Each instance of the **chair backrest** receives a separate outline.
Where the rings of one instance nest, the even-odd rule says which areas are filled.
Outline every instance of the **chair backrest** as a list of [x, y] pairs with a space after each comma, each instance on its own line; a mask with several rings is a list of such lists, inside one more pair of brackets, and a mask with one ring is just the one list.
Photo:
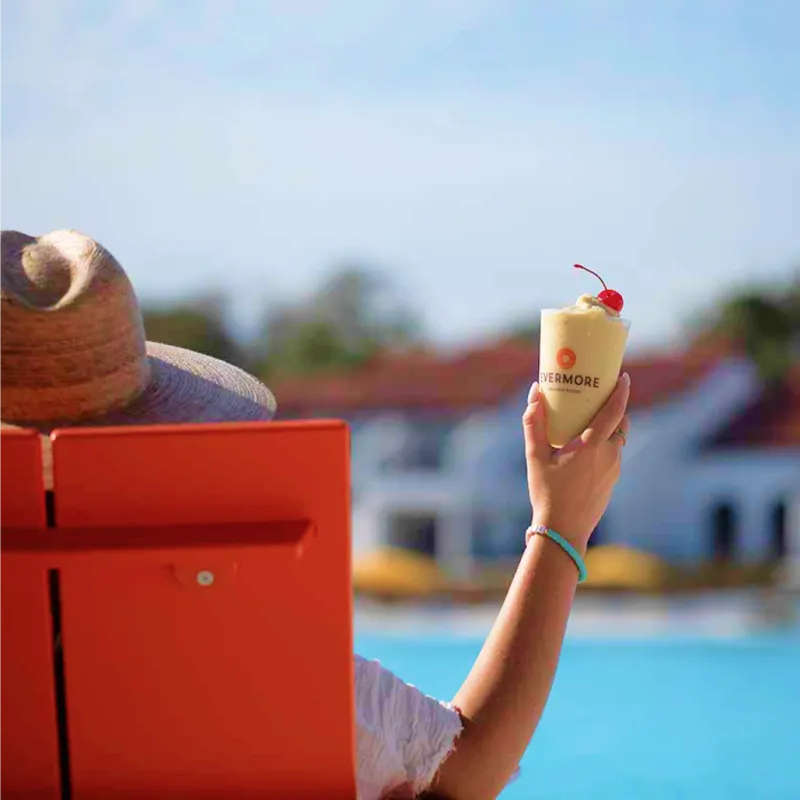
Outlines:
[[[348, 431], [340, 421], [65, 430], [53, 435], [55, 529], [43, 527], [43, 491], [30, 462], [6, 483], [26, 440], [31, 461], [30, 438], [3, 439], [3, 710], [2, 791], [28, 795], [34, 780], [67, 782], [72, 797], [233, 798], [354, 797], [354, 754]], [[7, 518], [5, 501], [10, 490], [37, 496], [37, 514], [16, 510]], [[48, 686], [36, 689], [36, 725], [23, 717], [35, 694], [29, 675]], [[36, 483], [33, 492], [22, 486], [23, 470]], [[6, 715], [6, 696], [21, 692]], [[62, 647], [52, 648], [54, 628]], [[6, 623], [17, 638], [7, 641]]]
[[[54, 683], [53, 627], [47, 573], [36, 559], [8, 559], [3, 550], [0, 583], [0, 634], [2, 638], [2, 662], [0, 666], [0, 795], [12, 797], [56, 798], [60, 796], [59, 760]], [[15, 528], [41, 534], [46, 521], [40, 438], [36, 432], [3, 429], [0, 456], [0, 544], [5, 545]]]

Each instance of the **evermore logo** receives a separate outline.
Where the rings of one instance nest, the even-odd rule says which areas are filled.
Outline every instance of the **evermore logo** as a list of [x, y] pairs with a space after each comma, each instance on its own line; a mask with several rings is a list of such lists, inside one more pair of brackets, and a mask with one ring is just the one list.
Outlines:
[[570, 369], [575, 366], [577, 359], [575, 352], [569, 348], [561, 348], [556, 355], [556, 360], [559, 367], [563, 369]]

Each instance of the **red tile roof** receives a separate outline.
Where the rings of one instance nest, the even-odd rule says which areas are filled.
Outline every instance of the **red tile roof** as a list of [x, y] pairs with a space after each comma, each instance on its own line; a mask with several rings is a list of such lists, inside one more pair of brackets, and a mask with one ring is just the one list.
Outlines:
[[[356, 413], [380, 410], [397, 410], [453, 413], [494, 406], [509, 400], [529, 386], [537, 374], [539, 344], [503, 341], [486, 346], [449, 355], [426, 352], [383, 356], [356, 372], [344, 375], [286, 379], [271, 385], [277, 396], [280, 418], [307, 417], [321, 414], [347, 417]], [[702, 345], [687, 352], [646, 357], [630, 357], [623, 366], [632, 376], [631, 407], [642, 408], [664, 401], [688, 389], [730, 352], [723, 347]]]
[[785, 381], [780, 386], [767, 388], [721, 432], [715, 436], [710, 446], [715, 449], [732, 449], [756, 447], [791, 448], [800, 448], [800, 366], [796, 366]]

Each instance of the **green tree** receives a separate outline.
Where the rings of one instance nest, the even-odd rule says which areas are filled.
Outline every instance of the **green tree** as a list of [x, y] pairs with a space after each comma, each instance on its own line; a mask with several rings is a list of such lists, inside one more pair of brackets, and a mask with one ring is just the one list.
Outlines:
[[778, 383], [785, 377], [792, 364], [798, 361], [797, 347], [800, 340], [800, 275], [786, 286], [775, 290], [746, 290], [732, 296], [724, 302], [706, 329], [713, 334], [721, 334], [728, 337], [741, 346], [758, 367], [763, 379], [769, 383]]
[[211, 295], [173, 305], [144, 305], [143, 314], [146, 335], [149, 340], [194, 350], [242, 367], [247, 367], [245, 353], [228, 330], [225, 321], [226, 303], [220, 295]]
[[532, 345], [538, 343], [540, 332], [539, 314], [532, 315], [533, 319], [526, 321], [521, 321], [508, 327], [504, 332], [504, 338], [514, 342]]
[[357, 368], [383, 350], [409, 347], [419, 341], [421, 327], [417, 316], [398, 296], [395, 288], [390, 281], [366, 265], [348, 264], [334, 271], [316, 290], [296, 304], [274, 307], [268, 311], [258, 349], [267, 354], [259, 359], [259, 373], [264, 374], [304, 374], [339, 371]]

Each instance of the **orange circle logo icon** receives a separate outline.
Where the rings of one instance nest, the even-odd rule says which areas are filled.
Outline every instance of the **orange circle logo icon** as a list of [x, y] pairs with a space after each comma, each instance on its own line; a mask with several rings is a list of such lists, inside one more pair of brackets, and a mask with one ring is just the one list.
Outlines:
[[561, 348], [556, 355], [556, 360], [559, 367], [563, 369], [570, 369], [576, 364], [576, 355], [573, 350], [566, 348]]

